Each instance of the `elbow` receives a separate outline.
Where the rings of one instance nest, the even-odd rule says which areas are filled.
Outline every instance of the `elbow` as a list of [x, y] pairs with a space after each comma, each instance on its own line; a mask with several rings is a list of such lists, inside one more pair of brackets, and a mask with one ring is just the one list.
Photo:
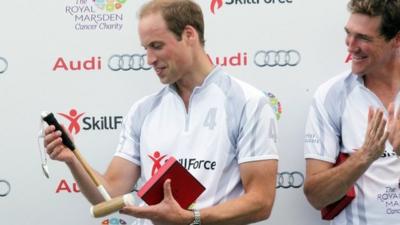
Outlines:
[[260, 216], [259, 221], [266, 220], [270, 217], [272, 209], [271, 211], [271, 208], [268, 209], [263, 211]]
[[321, 209], [326, 206], [321, 202], [321, 198], [317, 197], [313, 189], [311, 188], [305, 183], [303, 191], [306, 198], [312, 207], [316, 209], [317, 210], [321, 210]]
[[260, 201], [255, 203], [255, 205], [258, 205], [256, 212], [254, 217], [255, 221], [254, 222], [262, 221], [268, 219], [271, 215], [273, 203], [273, 199], [272, 201], [266, 201], [262, 202]]

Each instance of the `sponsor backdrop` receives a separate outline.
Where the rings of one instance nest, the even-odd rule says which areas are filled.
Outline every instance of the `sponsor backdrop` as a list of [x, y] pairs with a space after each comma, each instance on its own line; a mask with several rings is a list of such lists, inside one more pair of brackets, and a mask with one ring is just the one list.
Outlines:
[[[133, 218], [116, 213], [100, 219], [93, 219], [89, 213], [90, 204], [85, 200], [64, 163], [48, 160], [50, 175], [48, 180], [42, 173], [41, 162], [47, 160], [40, 153], [38, 141], [40, 125], [40, 114], [43, 110], [52, 111], [72, 134], [77, 145], [86, 159], [95, 169], [104, 172], [116, 148], [123, 118], [132, 104], [142, 97], [158, 90], [162, 85], [146, 62], [146, 55], [138, 40], [136, 11], [145, 1], [123, 0], [83, 0], [35, 1], [2, 1], [0, 48], [0, 154], [0, 224], [21, 225], [58, 225], [141, 224]], [[270, 98], [279, 121], [279, 143], [280, 157], [276, 199], [271, 218], [258, 224], [301, 225], [318, 225], [327, 223], [320, 219], [319, 213], [308, 204], [303, 193], [305, 162], [303, 158], [303, 133], [306, 117], [313, 93], [319, 84], [349, 67], [344, 39], [343, 28], [348, 17], [346, 6], [347, 0], [331, 1], [307, 0], [197, 0], [204, 11], [206, 26], [206, 49], [212, 62], [220, 65], [233, 76], [243, 80], [264, 91]]]

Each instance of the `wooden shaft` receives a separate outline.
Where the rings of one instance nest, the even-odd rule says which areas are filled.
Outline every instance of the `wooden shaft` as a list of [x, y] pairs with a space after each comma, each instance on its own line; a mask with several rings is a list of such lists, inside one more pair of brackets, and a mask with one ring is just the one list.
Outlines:
[[82, 156], [79, 150], [76, 148], [73, 152], [77, 158], [78, 160], [84, 168], [84, 169], [90, 177], [93, 182], [95, 183], [96, 187], [102, 186], [101, 185], [100, 181], [99, 181], [94, 173], [91, 169], [89, 165], [86, 161]]

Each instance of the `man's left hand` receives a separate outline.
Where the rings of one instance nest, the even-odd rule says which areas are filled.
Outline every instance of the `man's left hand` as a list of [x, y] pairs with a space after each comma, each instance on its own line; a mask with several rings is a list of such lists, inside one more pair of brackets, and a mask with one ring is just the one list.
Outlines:
[[138, 218], [142, 218], [151, 220], [156, 225], [160, 224], [165, 225], [185, 225], [190, 224], [193, 220], [193, 214], [191, 211], [183, 209], [174, 198], [172, 194], [171, 185], [171, 180], [167, 179], [163, 186], [164, 196], [163, 200], [159, 203], [155, 205], [141, 207], [132, 205], [124, 207], [120, 211], [120, 213], [130, 215]]

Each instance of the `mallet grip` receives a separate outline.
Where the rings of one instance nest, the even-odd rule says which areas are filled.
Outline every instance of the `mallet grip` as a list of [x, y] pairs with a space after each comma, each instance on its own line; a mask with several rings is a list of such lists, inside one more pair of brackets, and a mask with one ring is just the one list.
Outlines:
[[73, 143], [64, 130], [58, 122], [55, 117], [53, 113], [51, 113], [43, 112], [41, 115], [43, 120], [49, 125], [54, 125], [56, 129], [57, 130], [61, 131], [61, 136], [63, 144], [73, 151], [75, 150], [75, 147]]
[[119, 196], [108, 201], [105, 201], [98, 204], [90, 208], [91, 215], [96, 218], [102, 217], [117, 211], [124, 207], [125, 206], [134, 204], [133, 203], [133, 195], [129, 193], [122, 196]]

